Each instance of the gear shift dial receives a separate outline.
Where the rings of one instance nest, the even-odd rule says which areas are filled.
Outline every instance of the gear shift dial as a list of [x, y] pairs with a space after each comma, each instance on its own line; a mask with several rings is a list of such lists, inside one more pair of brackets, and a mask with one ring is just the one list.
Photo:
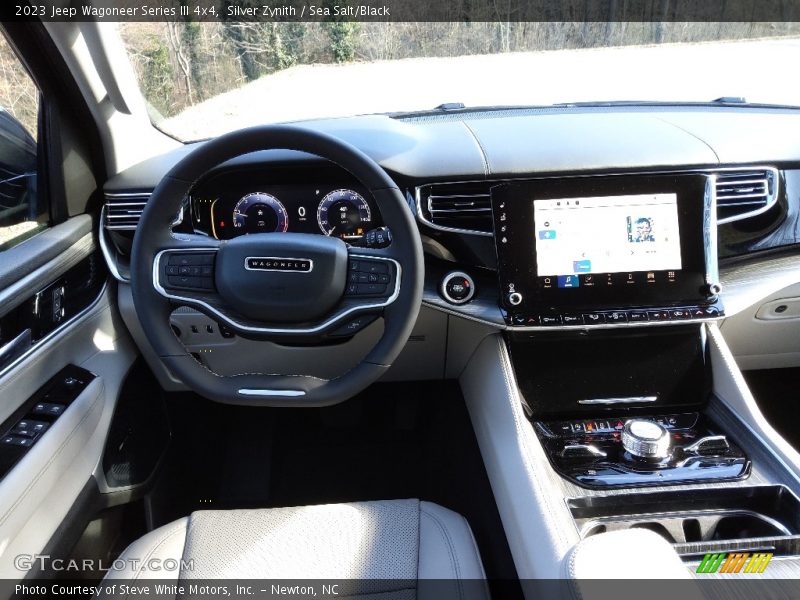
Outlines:
[[625, 422], [621, 435], [621, 439], [624, 449], [636, 458], [647, 459], [660, 459], [665, 458], [669, 455], [670, 435], [667, 429], [661, 425], [653, 421], [642, 419], [632, 419]]

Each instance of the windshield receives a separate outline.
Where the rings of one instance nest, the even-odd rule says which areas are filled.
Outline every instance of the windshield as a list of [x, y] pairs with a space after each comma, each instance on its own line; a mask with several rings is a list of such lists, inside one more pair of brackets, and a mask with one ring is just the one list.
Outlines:
[[708, 102], [721, 98], [752, 103], [800, 105], [800, 87], [785, 65], [800, 64], [800, 23], [546, 23], [413, 23], [301, 22], [241, 23], [237, 22], [169, 23], [116, 23], [157, 127], [182, 140], [202, 139], [254, 124], [362, 114], [430, 110], [444, 104], [471, 107], [522, 106], [608, 101]]

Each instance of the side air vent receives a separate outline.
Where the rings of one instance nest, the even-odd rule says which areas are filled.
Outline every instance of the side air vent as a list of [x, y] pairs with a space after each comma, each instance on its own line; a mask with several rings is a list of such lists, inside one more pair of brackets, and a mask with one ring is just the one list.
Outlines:
[[718, 223], [722, 224], [745, 219], [761, 214], [773, 206], [778, 197], [778, 175], [776, 169], [766, 168], [767, 169], [735, 170], [717, 172], [716, 185], [716, 191]]
[[418, 216], [422, 221], [435, 228], [441, 230], [488, 236], [492, 236], [492, 216], [490, 198], [490, 182], [476, 182], [474, 183], [449, 183], [425, 185], [417, 188]]
[[148, 193], [138, 194], [134, 193], [128, 194], [107, 194], [105, 206], [105, 227], [109, 230], [126, 230], [131, 231], [135, 230], [140, 218], [145, 205], [149, 197]]

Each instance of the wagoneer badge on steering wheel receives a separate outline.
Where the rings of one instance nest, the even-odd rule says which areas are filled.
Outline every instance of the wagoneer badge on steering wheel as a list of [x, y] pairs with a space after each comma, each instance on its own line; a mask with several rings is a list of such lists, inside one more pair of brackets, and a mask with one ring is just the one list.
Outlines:
[[302, 258], [259, 257], [247, 257], [245, 260], [245, 268], [249, 270], [274, 271], [299, 272], [306, 273], [313, 271], [313, 263], [312, 259]]

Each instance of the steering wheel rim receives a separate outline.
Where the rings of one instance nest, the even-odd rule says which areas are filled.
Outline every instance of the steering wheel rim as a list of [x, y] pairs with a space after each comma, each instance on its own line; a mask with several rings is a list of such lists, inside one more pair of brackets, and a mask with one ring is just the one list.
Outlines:
[[[167, 173], [153, 192], [142, 214], [133, 243], [131, 262], [131, 284], [134, 306], [143, 329], [156, 354], [170, 371], [196, 393], [215, 401], [231, 404], [269, 406], [324, 406], [344, 401], [376, 381], [391, 365], [406, 343], [416, 320], [422, 297], [424, 266], [421, 240], [412, 214], [401, 191], [379, 165], [357, 148], [332, 136], [298, 126], [268, 125], [234, 131], [204, 143], [181, 160]], [[392, 244], [383, 250], [357, 248], [357, 255], [392, 261], [397, 265], [396, 295], [379, 309], [385, 321], [383, 335], [363, 360], [344, 374], [332, 379], [322, 379], [306, 375], [252, 373], [224, 376], [214, 373], [189, 353], [169, 326], [169, 317], [176, 304], [160, 285], [158, 259], [165, 253], [204, 249], [219, 251], [228, 244], [197, 235], [172, 233], [172, 225], [184, 198], [200, 178], [219, 164], [248, 153], [274, 149], [294, 150], [318, 156], [340, 166], [354, 176], [375, 199], [384, 221], [392, 230]], [[199, 303], [194, 305], [190, 299], [177, 304], [193, 306], [217, 320]], [[330, 322], [329, 329], [341, 323], [342, 317]], [[275, 233], [258, 236], [285, 236], [290, 234]]]

